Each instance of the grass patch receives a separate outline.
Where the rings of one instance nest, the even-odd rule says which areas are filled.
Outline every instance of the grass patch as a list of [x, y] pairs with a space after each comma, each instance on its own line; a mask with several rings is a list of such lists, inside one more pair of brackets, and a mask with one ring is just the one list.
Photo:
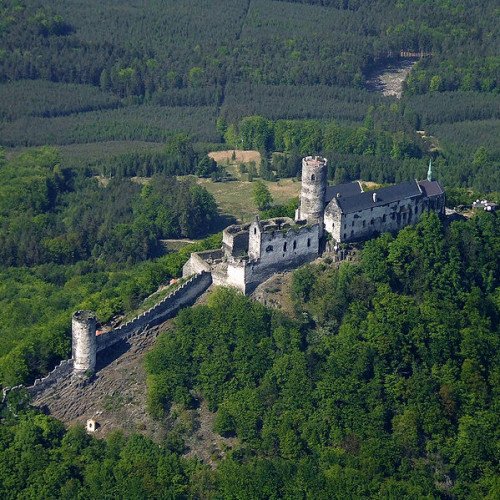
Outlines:
[[[221, 213], [233, 215], [241, 222], [246, 222], [251, 221], [254, 217], [259, 212], [253, 198], [254, 183], [246, 181], [235, 181], [215, 183], [207, 179], [197, 179], [197, 182], [208, 190], [215, 198], [218, 206]], [[284, 204], [292, 198], [299, 196], [301, 183], [293, 179], [283, 179], [276, 182], [263, 181], [270, 191], [275, 204]]]

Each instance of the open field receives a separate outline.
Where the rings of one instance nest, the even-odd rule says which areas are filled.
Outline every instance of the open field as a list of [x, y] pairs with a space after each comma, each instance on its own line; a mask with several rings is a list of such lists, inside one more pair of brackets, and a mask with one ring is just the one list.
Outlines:
[[[206, 179], [198, 179], [198, 183], [206, 188], [215, 198], [221, 212], [232, 215], [242, 222], [249, 222], [259, 212], [253, 200], [253, 191], [254, 183], [246, 181], [236, 181], [215, 183]], [[269, 189], [276, 204], [281, 204], [286, 202], [292, 198], [299, 196], [301, 183], [294, 180], [290, 179], [283, 179], [277, 182], [273, 182], [263, 181]]]
[[[258, 151], [248, 150], [225, 150], [221, 151], [215, 151], [208, 153], [208, 156], [215, 160], [217, 163], [232, 162], [241, 163], [245, 163], [255, 162], [257, 166], [259, 165], [261, 160], [261, 156]], [[235, 158], [233, 160], [233, 153], [235, 154]]]

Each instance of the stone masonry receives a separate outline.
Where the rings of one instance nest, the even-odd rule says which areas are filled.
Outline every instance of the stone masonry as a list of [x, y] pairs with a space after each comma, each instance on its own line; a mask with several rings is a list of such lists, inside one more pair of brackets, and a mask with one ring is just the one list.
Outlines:
[[428, 179], [423, 181], [409, 181], [365, 193], [359, 181], [333, 186], [327, 186], [327, 159], [316, 156], [308, 156], [302, 160], [302, 181], [300, 203], [295, 215], [295, 221], [288, 218], [278, 218], [260, 221], [258, 217], [251, 224], [231, 225], [224, 230], [222, 249], [193, 253], [183, 269], [183, 277], [203, 271], [212, 273], [213, 284], [231, 286], [250, 294], [257, 286], [275, 273], [295, 268], [317, 257], [326, 240], [330, 240], [329, 247], [338, 248], [338, 244], [363, 241], [384, 232], [395, 232], [407, 225], [416, 223], [422, 214], [431, 210], [443, 216], [445, 204], [444, 192], [438, 182], [432, 180], [431, 164], [429, 168]]

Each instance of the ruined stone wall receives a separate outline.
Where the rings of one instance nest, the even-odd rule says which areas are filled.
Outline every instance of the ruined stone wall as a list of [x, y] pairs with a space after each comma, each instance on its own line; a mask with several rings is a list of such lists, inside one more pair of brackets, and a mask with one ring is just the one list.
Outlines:
[[312, 255], [317, 256], [319, 249], [319, 228], [318, 223], [310, 226], [305, 226], [295, 229], [287, 229], [263, 232], [261, 236], [261, 250], [260, 254], [259, 265], [272, 265], [293, 260], [300, 257]]
[[[176, 314], [180, 308], [193, 304], [198, 297], [209, 287], [212, 281], [211, 274], [203, 272], [193, 277], [149, 310], [122, 326], [96, 337], [98, 352], [108, 348], [117, 342], [157, 325]], [[33, 385], [26, 387], [27, 392], [34, 398], [52, 386], [69, 382], [73, 374], [74, 360], [73, 358], [62, 361], [46, 376], [40, 379], [36, 379]], [[4, 390], [4, 398], [6, 393], [18, 387]]]
[[208, 259], [221, 258], [223, 253], [219, 250], [210, 250], [206, 252], [194, 252], [190, 255], [189, 259], [182, 268], [182, 278], [188, 278], [194, 274], [199, 274], [205, 272], [207, 273], [210, 272], [210, 263], [206, 261], [210, 260]]
[[193, 304], [198, 297], [209, 287], [212, 282], [211, 273], [203, 272], [194, 276], [154, 306], [134, 319], [115, 329], [98, 336], [97, 339], [97, 352], [102, 351], [122, 339], [159, 324], [176, 314], [180, 308]]
[[223, 231], [223, 248], [226, 255], [235, 256], [244, 256], [248, 251], [249, 239], [248, 224], [242, 226], [238, 225], [234, 225], [230, 226]]

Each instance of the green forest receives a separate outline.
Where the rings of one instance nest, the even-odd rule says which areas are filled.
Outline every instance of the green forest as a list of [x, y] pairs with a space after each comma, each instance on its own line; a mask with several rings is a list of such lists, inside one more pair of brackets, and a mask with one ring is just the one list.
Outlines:
[[[1, 158], [0, 171], [4, 179], [0, 191], [0, 327], [2, 342], [0, 350], [0, 382], [2, 386], [31, 381], [51, 369], [58, 360], [66, 358], [70, 351], [70, 314], [78, 308], [88, 308], [96, 311], [100, 321], [105, 322], [117, 314], [134, 311], [143, 299], [180, 272], [191, 251], [219, 247], [219, 213], [212, 195], [189, 179], [179, 180], [165, 173], [154, 175], [147, 184], [141, 185], [126, 178], [107, 179], [104, 184], [87, 170], [66, 167], [57, 150], [46, 147], [27, 152], [8, 160]], [[182, 137], [164, 147], [162, 165], [175, 171], [178, 167], [179, 157], [191, 154], [195, 167], [198, 156], [187, 147]], [[216, 233], [211, 237], [187, 247], [182, 252], [166, 253], [160, 241], [164, 238], [201, 238]]]
[[[422, 130], [431, 138], [421, 145], [421, 155], [433, 155], [441, 167], [437, 171], [438, 179], [448, 187], [473, 188], [482, 192], [499, 191], [498, 175], [491, 175], [500, 163], [498, 88], [500, 65], [495, 41], [499, 38], [494, 1], [461, 0], [457, 2], [417, 0], [337, 1], [282, 1], [266, 0], [210, 1], [151, 1], [145, 9], [130, 2], [79, 2], [72, 0], [50, 7], [39, 0], [3, 0], [0, 9], [0, 145], [10, 148], [49, 145], [82, 145], [96, 143], [95, 150], [115, 141], [147, 141], [161, 144], [180, 133], [187, 133], [202, 150], [208, 143], [239, 147], [243, 144], [227, 142], [226, 131], [231, 124], [235, 127], [246, 117], [259, 116], [271, 121], [294, 120], [298, 127], [307, 127], [310, 119], [318, 122], [317, 127], [326, 128], [331, 121], [348, 128], [376, 128], [377, 133], [403, 132], [409, 141], [418, 141], [415, 130]], [[381, 182], [412, 178], [423, 169], [379, 148], [375, 156], [371, 148], [333, 150], [313, 136], [308, 146], [342, 164], [343, 173], [337, 179], [351, 179], [362, 173], [365, 179]], [[370, 90], [365, 82], [381, 68], [399, 61], [400, 50], [431, 54], [416, 62], [405, 82], [401, 101]], [[487, 166], [472, 164], [476, 149], [485, 148]], [[391, 120], [372, 120], [373, 108], [384, 115], [391, 108]], [[284, 152], [280, 141], [266, 146]], [[277, 176], [290, 175], [290, 170], [277, 172]], [[345, 172], [347, 164], [354, 165], [352, 172]], [[271, 150], [266, 150], [269, 162]]]
[[425, 217], [417, 226], [404, 228], [396, 237], [387, 234], [365, 244], [359, 261], [335, 267], [328, 262], [303, 267], [294, 272], [291, 294], [296, 308], [296, 320], [227, 289], [218, 289], [206, 303], [180, 312], [173, 331], [161, 335], [147, 358], [149, 411], [159, 419], [174, 404], [190, 410], [202, 397], [216, 414], [214, 430], [224, 436], [234, 436], [237, 443], [215, 469], [184, 457], [182, 433], [158, 445], [140, 435], [125, 436], [116, 432], [106, 440], [91, 439], [79, 426], [66, 430], [58, 421], [25, 408], [22, 395], [13, 393], [3, 412], [4, 423], [0, 439], [0, 491], [4, 498], [30, 497], [35, 493], [50, 498], [495, 498], [498, 492], [498, 334], [500, 306], [498, 289], [500, 238], [498, 216], [482, 213], [470, 220], [455, 222], [446, 227], [433, 215]]
[[[95, 310], [100, 326], [137, 314], [157, 290], [179, 276], [191, 252], [221, 247], [221, 229], [236, 218], [215, 196], [215, 187], [230, 194], [233, 185], [260, 178], [249, 187], [262, 218], [294, 214], [297, 198], [273, 200], [268, 187], [285, 178], [300, 180], [301, 157], [318, 153], [328, 158], [330, 184], [361, 180], [386, 185], [416, 178], [424, 180], [431, 158], [434, 176], [446, 190], [447, 206], [470, 205], [477, 197], [500, 201], [499, 6], [491, 0], [154, 0], [140, 3], [129, 0], [87, 1], [0, 0], [0, 387], [29, 384], [71, 355], [71, 314], [77, 309]], [[364, 243], [357, 261], [336, 266], [327, 258], [294, 271], [289, 299], [294, 312], [286, 315], [225, 288], [213, 291], [206, 303], [181, 311], [168, 334], [162, 334], [146, 357], [148, 413], [169, 431], [160, 443], [142, 435], [117, 432], [98, 440], [31, 407], [22, 390], [11, 392], [0, 406], [0, 498], [222, 498], [247, 499], [310, 498], [497, 498], [500, 490], [499, 464], [499, 229], [497, 213], [477, 213], [454, 223], [428, 216], [416, 226]], [[210, 465], [186, 455], [188, 431], [165, 425], [173, 410], [192, 414], [202, 402], [214, 413], [213, 432], [234, 444]], [[370, 84], [375, 75], [401, 65], [411, 66], [399, 98], [385, 95]], [[241, 149], [260, 152], [261, 165], [216, 164], [209, 152]], [[178, 251], [167, 246], [170, 239], [193, 239]], [[401, 51], [423, 55], [408, 59]]]

